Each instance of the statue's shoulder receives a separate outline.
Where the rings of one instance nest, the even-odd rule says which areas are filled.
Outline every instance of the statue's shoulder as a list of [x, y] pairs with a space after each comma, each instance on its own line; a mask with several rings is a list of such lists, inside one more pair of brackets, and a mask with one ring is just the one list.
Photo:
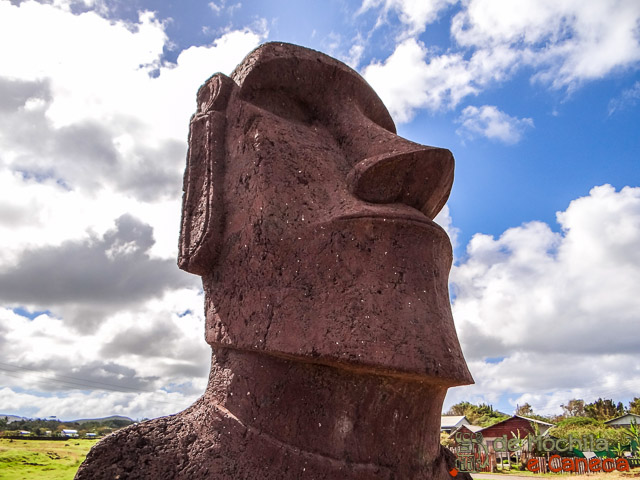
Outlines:
[[[172, 426], [175, 422], [172, 417], [163, 417], [131, 425], [109, 435], [93, 446], [77, 473], [75, 479], [79, 480], [90, 479], [123, 479], [146, 478], [171, 478], [171, 470], [176, 463], [176, 449], [178, 437], [173, 439], [167, 433], [171, 430], [176, 430]], [[153, 472], [163, 473], [159, 476], [155, 476]]]
[[214, 408], [208, 408], [201, 399], [188, 409], [178, 414], [154, 419], [129, 426], [105, 437], [92, 448], [76, 474], [75, 480], [107, 480], [144, 479], [148, 480], [169, 479], [196, 479], [207, 478], [226, 479], [249, 478], [238, 474], [234, 459], [243, 453], [243, 439], [246, 434], [244, 427], [226, 416], [220, 416]]
[[193, 451], [192, 446], [198, 439], [197, 425], [193, 425], [192, 418], [184, 413], [155, 419], [131, 425], [109, 435], [96, 444], [90, 451], [74, 478], [78, 480], [93, 479], [146, 479], [179, 478]]

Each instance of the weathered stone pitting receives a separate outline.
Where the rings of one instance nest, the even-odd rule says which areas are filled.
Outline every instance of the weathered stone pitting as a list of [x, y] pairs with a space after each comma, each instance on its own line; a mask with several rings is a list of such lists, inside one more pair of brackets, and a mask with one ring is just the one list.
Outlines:
[[130, 427], [106, 438], [94, 447], [75, 478], [182, 478], [449, 479], [455, 458], [439, 445], [439, 417], [447, 387], [472, 383], [457, 338], [450, 309], [447, 280], [452, 259], [451, 246], [445, 231], [432, 221], [447, 199], [453, 178], [453, 157], [448, 150], [423, 146], [400, 138], [384, 105], [362, 78], [347, 66], [318, 52], [289, 44], [269, 43], [250, 53], [229, 78], [217, 73], [197, 92], [198, 108], [191, 121], [179, 253], [179, 267], [202, 276], [205, 293], [206, 341], [214, 348], [208, 390], [193, 406], [181, 413]]

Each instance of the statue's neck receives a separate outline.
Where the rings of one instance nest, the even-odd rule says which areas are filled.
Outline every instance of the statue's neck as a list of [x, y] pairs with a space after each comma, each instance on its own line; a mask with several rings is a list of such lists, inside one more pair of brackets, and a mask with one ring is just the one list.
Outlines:
[[284, 359], [268, 355], [215, 347], [211, 374], [207, 391], [203, 400], [214, 404], [219, 411], [234, 418], [253, 432], [285, 446], [338, 460], [345, 460], [355, 463], [383, 465], [392, 468], [401, 465], [417, 468], [431, 463], [439, 454], [439, 430], [441, 409], [446, 391], [444, 386], [423, 383], [413, 379], [363, 373], [339, 368]]

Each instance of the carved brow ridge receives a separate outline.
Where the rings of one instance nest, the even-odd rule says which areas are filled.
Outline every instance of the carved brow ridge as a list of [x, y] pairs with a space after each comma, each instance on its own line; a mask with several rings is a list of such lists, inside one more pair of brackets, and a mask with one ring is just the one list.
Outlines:
[[283, 93], [294, 100], [310, 106], [312, 110], [320, 111], [327, 108], [328, 102], [341, 103], [348, 102], [353, 104], [369, 119], [392, 133], [396, 133], [395, 125], [388, 111], [379, 97], [367, 82], [356, 72], [345, 64], [314, 50], [291, 44], [271, 42], [259, 47], [248, 55], [232, 73], [231, 77], [240, 88], [240, 98], [247, 101], [260, 105], [259, 97], [268, 91]]

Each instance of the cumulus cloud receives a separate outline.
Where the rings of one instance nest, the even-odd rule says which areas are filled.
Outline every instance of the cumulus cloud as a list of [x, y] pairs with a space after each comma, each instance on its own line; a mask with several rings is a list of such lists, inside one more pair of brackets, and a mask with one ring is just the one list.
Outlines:
[[354, 40], [354, 42], [350, 48], [348, 53], [346, 56], [342, 56], [341, 59], [347, 64], [354, 69], [357, 69], [361, 61], [365, 48], [365, 43], [363, 39], [358, 35]]
[[[626, 187], [619, 191], [608, 185], [592, 188], [589, 195], [572, 201], [566, 210], [556, 215], [562, 232], [555, 232], [545, 223], [532, 222], [507, 230], [498, 239], [477, 233], [467, 247], [467, 258], [453, 269], [451, 278], [454, 294], [453, 310], [464, 351], [475, 377], [482, 380], [471, 391], [507, 391], [522, 402], [525, 392], [543, 392], [533, 407], [552, 408], [550, 398], [567, 400], [579, 390], [587, 397], [608, 388], [616, 389], [616, 396], [631, 396], [640, 381], [640, 368], [636, 367], [637, 342], [634, 336], [624, 333], [635, 331], [639, 320], [640, 300], [636, 292], [640, 277], [640, 187]], [[634, 366], [629, 369], [614, 368], [616, 364]]]
[[447, 233], [449, 237], [455, 252], [458, 242], [459, 229], [453, 225], [453, 223], [448, 205], [446, 204], [433, 220], [442, 227]]
[[12, 112], [24, 107], [28, 100], [31, 100], [30, 108], [34, 108], [36, 105], [35, 101], [50, 101], [50, 88], [47, 80], [28, 80], [20, 81], [9, 78], [0, 77], [0, 112]]
[[82, 241], [66, 241], [59, 246], [25, 250], [15, 266], [0, 271], [0, 300], [9, 305], [29, 305], [41, 309], [63, 306], [66, 318], [81, 328], [94, 327], [107, 313], [131, 306], [148, 298], [161, 295], [168, 289], [174, 289], [188, 286], [197, 287], [196, 278], [177, 269], [175, 261], [149, 258], [148, 251], [154, 242], [151, 227], [130, 215], [124, 215], [116, 220], [116, 228], [107, 232], [100, 238], [92, 238]]
[[33, 418], [45, 418], [50, 415], [54, 415], [63, 420], [74, 420], [80, 418], [96, 418], [96, 412], [110, 412], [110, 414], [128, 416], [134, 419], [153, 418], [177, 412], [189, 406], [197, 397], [184, 395], [178, 392], [170, 392], [159, 390], [155, 392], [139, 393], [106, 393], [98, 391], [89, 393], [71, 392], [59, 396], [49, 397], [27, 392], [18, 392], [6, 387], [0, 390], [0, 405], [6, 410], [25, 412], [26, 416]]
[[239, 9], [242, 7], [242, 3], [239, 2], [228, 6], [226, 0], [219, 0], [219, 4], [215, 2], [209, 2], [208, 5], [211, 10], [217, 15], [219, 16], [222, 12], [226, 12], [227, 14], [232, 15], [234, 11]]
[[[104, 285], [94, 282], [103, 267], [113, 275], [128, 274], [128, 282], [146, 283], [145, 274], [162, 278], [157, 293], [185, 284], [175, 266], [177, 229], [179, 224], [181, 177], [184, 165], [188, 119], [194, 108], [196, 87], [217, 70], [228, 72], [256, 45], [265, 33], [246, 29], [229, 31], [209, 45], [189, 48], [180, 54], [175, 65], [162, 61], [162, 49], [169, 43], [164, 30], [165, 24], [149, 12], [142, 12], [137, 23], [102, 18], [96, 2], [83, 2], [92, 11], [75, 12], [77, 2], [0, 2], [0, 7], [0, 41], [15, 46], [0, 53], [0, 180], [4, 194], [0, 202], [0, 268], [4, 273], [3, 301], [36, 304], [62, 305], [76, 317], [103, 317], [90, 297], [116, 296], [124, 301], [119, 306], [134, 301], [136, 286], [122, 296], [113, 290], [113, 277]], [[147, 242], [134, 252], [125, 251], [110, 257], [118, 240], [108, 232], [117, 218], [121, 236], [129, 214], [135, 215], [156, 232], [157, 243], [140, 237], [131, 242]], [[69, 284], [66, 292], [57, 291], [63, 287], [53, 282], [46, 286], [47, 266], [58, 271]], [[140, 269], [127, 273], [126, 261], [137, 262]], [[41, 295], [35, 295], [29, 285], [39, 284]], [[84, 306], [91, 304], [94, 311], [89, 313]], [[10, 286], [7, 275], [16, 280]], [[78, 297], [71, 295], [73, 285]]]
[[[0, 322], [3, 344], [0, 359], [0, 375], [4, 388], [0, 393], [0, 412], [22, 410], [38, 417], [53, 415], [63, 418], [94, 417], [97, 412], [113, 412], [137, 418], [164, 415], [178, 411], [188, 406], [204, 391], [209, 365], [210, 349], [203, 340], [203, 323], [202, 294], [192, 288], [167, 291], [162, 297], [141, 302], [135, 308], [112, 313], [91, 331], [79, 332], [65, 320], [45, 313], [29, 319], [7, 308], [0, 308]], [[39, 390], [37, 396], [26, 393]]]
[[402, 24], [406, 25], [408, 30], [402, 33], [405, 36], [410, 36], [418, 34], [424, 31], [427, 25], [435, 21], [441, 12], [453, 4], [457, 3], [457, 0], [364, 0], [358, 12], [360, 14], [372, 9], [379, 9], [380, 11], [376, 27], [386, 22], [388, 14], [391, 12], [395, 13]]
[[434, 55], [420, 41], [410, 38], [397, 45], [395, 51], [383, 62], [371, 62], [363, 71], [363, 76], [373, 87], [388, 107], [394, 119], [401, 123], [410, 121], [413, 117], [416, 109], [425, 108], [433, 110], [456, 105], [464, 97], [478, 91], [471, 74], [462, 56], [458, 54], [446, 55]]
[[177, 241], [181, 203], [180, 197], [152, 203], [140, 202], [122, 193], [103, 191], [98, 195], [72, 190], [50, 178], [45, 179], [0, 169], [0, 190], [4, 193], [0, 197], [0, 270], [15, 268], [24, 251], [59, 246], [67, 240], [82, 244], [100, 237], [113, 228], [116, 219], [126, 214], [141, 218], [153, 228], [155, 242], [147, 252], [151, 258], [168, 259], [174, 260], [177, 256]]
[[145, 201], [154, 201], [179, 195], [180, 177], [184, 164], [188, 119], [195, 107], [195, 93], [199, 85], [217, 71], [230, 72], [246, 53], [258, 44], [266, 32], [247, 29], [229, 31], [209, 45], [189, 48], [181, 52], [175, 65], [162, 61], [163, 48], [168, 44], [164, 23], [149, 12], [142, 12], [137, 23], [105, 19], [93, 10], [75, 15], [60, 6], [27, 2], [15, 6], [0, 0], [0, 43], [19, 47], [0, 51], [0, 90], [7, 95], [0, 105], [4, 112], [0, 132], [0, 145], [4, 151], [2, 162], [15, 171], [23, 171], [40, 176], [51, 176], [73, 188], [83, 188], [89, 191], [107, 189], [124, 192]]
[[514, 144], [519, 142], [526, 128], [533, 127], [533, 120], [530, 118], [519, 119], [511, 116], [501, 111], [495, 106], [484, 105], [480, 107], [469, 106], [463, 109], [456, 122], [461, 125], [457, 132], [461, 136], [471, 139], [481, 136], [509, 144]]
[[363, 76], [373, 87], [388, 107], [395, 120], [401, 123], [410, 121], [418, 109], [427, 109], [432, 111], [452, 109], [468, 96], [479, 94], [489, 83], [505, 79], [513, 68], [516, 57], [515, 53], [507, 48], [498, 49], [491, 56], [484, 50], [476, 51], [468, 60], [462, 52], [443, 54], [428, 48], [422, 42], [410, 37], [398, 44], [392, 54], [384, 62], [372, 61], [363, 71]]
[[452, 35], [461, 46], [490, 50], [506, 46], [518, 52], [519, 60], [537, 68], [534, 78], [550, 84], [554, 87], [574, 87], [585, 81], [601, 78], [615, 70], [634, 66], [640, 59], [640, 38], [638, 34], [638, 22], [640, 18], [640, 4], [633, 0], [620, 0], [608, 2], [593, 2], [588, 4], [575, 0], [564, 0], [549, 2], [530, 0], [519, 2], [484, 0], [472, 0], [452, 19]]
[[183, 49], [173, 64], [164, 60], [163, 50], [172, 46], [165, 32], [166, 23], [150, 12], [141, 12], [137, 21], [120, 20], [101, 0], [0, 1], [0, 42], [11, 47], [0, 50], [0, 237], [0, 373], [5, 387], [0, 392], [0, 411], [24, 410], [35, 416], [56, 415], [62, 417], [95, 416], [96, 412], [118, 413], [137, 417], [167, 414], [188, 406], [205, 389], [210, 350], [203, 339], [203, 301], [199, 279], [178, 270], [176, 263], [182, 183], [189, 117], [195, 108], [195, 94], [200, 84], [217, 71], [228, 73], [266, 36], [265, 22], [256, 21], [251, 28], [229, 30], [209, 44]]
[[633, 86], [629, 88], [624, 90], [619, 97], [612, 99], [609, 103], [608, 110], [609, 116], [616, 112], [622, 110], [629, 108], [633, 108], [637, 104], [640, 99], [640, 81], [636, 81]]
[[47, 81], [26, 81], [1, 79], [0, 84], [0, 95], [8, 91], [7, 99], [0, 107], [4, 112], [0, 117], [0, 143], [5, 150], [4, 161], [15, 171], [42, 178], [50, 177], [70, 187], [83, 189], [87, 191], [119, 190], [146, 202], [180, 196], [180, 164], [186, 153], [185, 142], [174, 139], [159, 140], [154, 146], [136, 141], [136, 133], [140, 128], [130, 124], [124, 124], [117, 127], [92, 119], [59, 127], [55, 127], [47, 115], [47, 108], [51, 103], [52, 94]]
[[209, 2], [208, 5], [211, 10], [215, 13], [219, 15], [222, 10], [223, 7], [225, 2], [221, 0], [220, 5], [219, 5], [214, 2]]
[[461, 9], [451, 19], [451, 34], [455, 44], [445, 52], [427, 48], [419, 39], [419, 34], [449, 5], [447, 1], [411, 2], [391, 0], [365, 0], [360, 9], [382, 8], [378, 23], [389, 22], [385, 13], [395, 11], [406, 29], [397, 37], [393, 52], [384, 60], [372, 60], [362, 73], [384, 100], [396, 120], [401, 123], [411, 121], [417, 109], [438, 110], [455, 108], [466, 97], [476, 95], [492, 84], [504, 81], [523, 68], [531, 68], [531, 80], [556, 89], [565, 88], [572, 90], [589, 81], [602, 78], [620, 70], [637, 67], [640, 57], [640, 38], [637, 25], [640, 21], [640, 4], [634, 0], [620, 0], [609, 2], [593, 2], [588, 5], [576, 0], [562, 0], [557, 2], [472, 0], [462, 2]]

